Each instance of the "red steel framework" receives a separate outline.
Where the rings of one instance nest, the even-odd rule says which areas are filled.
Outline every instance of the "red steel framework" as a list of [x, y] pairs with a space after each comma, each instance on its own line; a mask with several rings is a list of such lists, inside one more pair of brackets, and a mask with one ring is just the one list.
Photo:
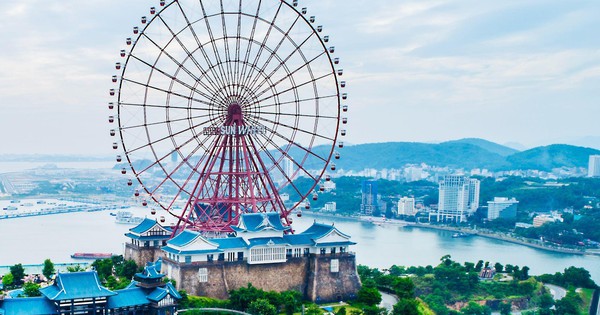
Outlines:
[[[347, 118], [340, 116], [347, 111], [347, 93], [339, 92], [347, 83], [338, 79], [344, 73], [339, 67], [339, 58], [332, 58], [335, 48], [327, 45], [330, 36], [322, 35], [323, 27], [315, 24], [315, 16], [307, 16], [307, 8], [298, 8], [298, 1], [266, 0], [241, 0], [225, 1], [179, 0], [159, 2], [160, 8], [151, 7], [149, 17], [141, 17], [142, 26], [133, 28], [133, 38], [126, 38], [126, 44], [132, 48], [119, 51], [125, 62], [116, 62], [116, 69], [122, 72], [111, 78], [119, 87], [110, 90], [110, 95], [116, 95], [118, 102], [110, 102], [110, 123], [118, 122], [118, 130], [111, 129], [110, 136], [120, 136], [120, 142], [113, 142], [113, 148], [123, 152], [116, 157], [120, 163], [124, 156], [140, 187], [134, 194], [147, 207], [150, 199], [174, 217], [173, 236], [184, 229], [192, 229], [215, 235], [226, 235], [242, 214], [252, 212], [278, 212], [284, 225], [292, 224], [292, 212], [310, 205], [308, 195], [314, 200], [323, 192], [323, 184], [315, 190], [325, 173], [337, 169], [333, 161], [341, 156], [335, 149], [344, 145], [337, 137], [346, 135], [346, 130], [339, 127], [347, 123]], [[134, 181], [129, 177], [126, 184], [134, 187]], [[129, 176], [126, 166], [120, 172]]]

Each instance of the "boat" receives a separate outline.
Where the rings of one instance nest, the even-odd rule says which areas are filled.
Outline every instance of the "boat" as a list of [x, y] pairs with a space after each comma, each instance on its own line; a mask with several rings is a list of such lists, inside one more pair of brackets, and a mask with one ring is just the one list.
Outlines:
[[115, 222], [121, 224], [125, 224], [136, 225], [140, 223], [145, 219], [141, 217], [134, 217], [132, 212], [124, 211], [120, 211], [116, 213]]
[[71, 258], [76, 259], [102, 259], [111, 258], [113, 255], [110, 253], [75, 253], [71, 255]]
[[462, 238], [472, 236], [472, 234], [470, 234], [462, 232], [457, 232], [459, 233], [455, 233], [451, 236], [454, 238]]

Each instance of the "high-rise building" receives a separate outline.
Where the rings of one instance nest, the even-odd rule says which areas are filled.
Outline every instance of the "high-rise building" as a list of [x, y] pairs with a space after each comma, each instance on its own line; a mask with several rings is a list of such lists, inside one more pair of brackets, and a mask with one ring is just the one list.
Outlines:
[[291, 179], [294, 174], [294, 164], [291, 159], [286, 157], [284, 160], [285, 175], [286, 175], [288, 179]]
[[414, 216], [416, 214], [415, 203], [415, 198], [403, 197], [399, 200], [398, 205], [398, 215]]
[[517, 207], [519, 202], [515, 198], [495, 197], [493, 201], [488, 201], [488, 211], [487, 220], [494, 220], [498, 218], [502, 218], [507, 219], [516, 218], [517, 214]]
[[445, 175], [439, 184], [439, 199], [438, 210], [435, 214], [438, 222], [443, 221], [448, 221], [461, 222], [466, 221], [467, 217], [476, 211], [479, 205], [479, 194], [480, 184], [479, 180], [469, 178], [463, 175]]
[[600, 155], [590, 155], [589, 158], [588, 173], [588, 177], [600, 177]]
[[362, 214], [367, 215], [372, 215], [378, 208], [377, 181], [367, 180], [369, 181], [363, 181], [362, 186], [362, 196], [361, 207], [360, 209]]

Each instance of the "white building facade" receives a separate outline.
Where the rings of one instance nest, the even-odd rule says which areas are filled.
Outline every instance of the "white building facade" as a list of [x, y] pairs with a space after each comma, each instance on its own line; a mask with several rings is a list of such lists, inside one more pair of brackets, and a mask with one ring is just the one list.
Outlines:
[[439, 201], [437, 213], [434, 213], [438, 222], [446, 221], [461, 222], [466, 221], [466, 218], [475, 212], [479, 206], [479, 200], [480, 182], [476, 179], [469, 178], [463, 175], [445, 175], [439, 184]]
[[415, 203], [415, 198], [406, 197], [402, 197], [398, 202], [398, 215], [414, 216], [416, 214]]
[[499, 218], [510, 219], [516, 218], [517, 214], [517, 207], [519, 202], [515, 198], [495, 197], [493, 201], [488, 201], [488, 211], [487, 220], [494, 220]]
[[600, 177], [600, 155], [590, 155], [589, 157], [588, 172], [588, 177]]

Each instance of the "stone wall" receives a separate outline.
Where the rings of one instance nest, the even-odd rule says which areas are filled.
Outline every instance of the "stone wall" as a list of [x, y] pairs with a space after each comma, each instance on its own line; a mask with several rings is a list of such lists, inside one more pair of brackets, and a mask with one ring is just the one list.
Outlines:
[[[288, 258], [287, 263], [281, 263], [250, 265], [245, 261], [225, 262], [221, 261], [186, 264], [178, 263], [163, 257], [163, 267], [162, 272], [172, 279], [176, 280], [176, 286], [178, 290], [185, 290], [192, 295], [205, 296], [222, 299], [228, 298], [228, 291], [247, 286], [249, 282], [256, 287], [268, 291], [272, 290], [277, 291], [295, 290], [300, 292], [308, 299], [321, 302], [346, 300], [355, 297], [357, 292], [360, 288], [360, 283], [356, 269], [355, 256], [349, 254], [339, 255], [333, 255]], [[330, 269], [331, 259], [339, 259], [339, 272], [332, 273]], [[200, 282], [199, 271], [202, 267], [207, 269], [207, 282]]]
[[160, 247], [142, 247], [135, 245], [131, 243], [126, 243], [125, 247], [124, 258], [126, 260], [134, 260], [138, 266], [145, 266], [147, 262], [153, 262], [160, 258], [164, 257], [164, 253]]

